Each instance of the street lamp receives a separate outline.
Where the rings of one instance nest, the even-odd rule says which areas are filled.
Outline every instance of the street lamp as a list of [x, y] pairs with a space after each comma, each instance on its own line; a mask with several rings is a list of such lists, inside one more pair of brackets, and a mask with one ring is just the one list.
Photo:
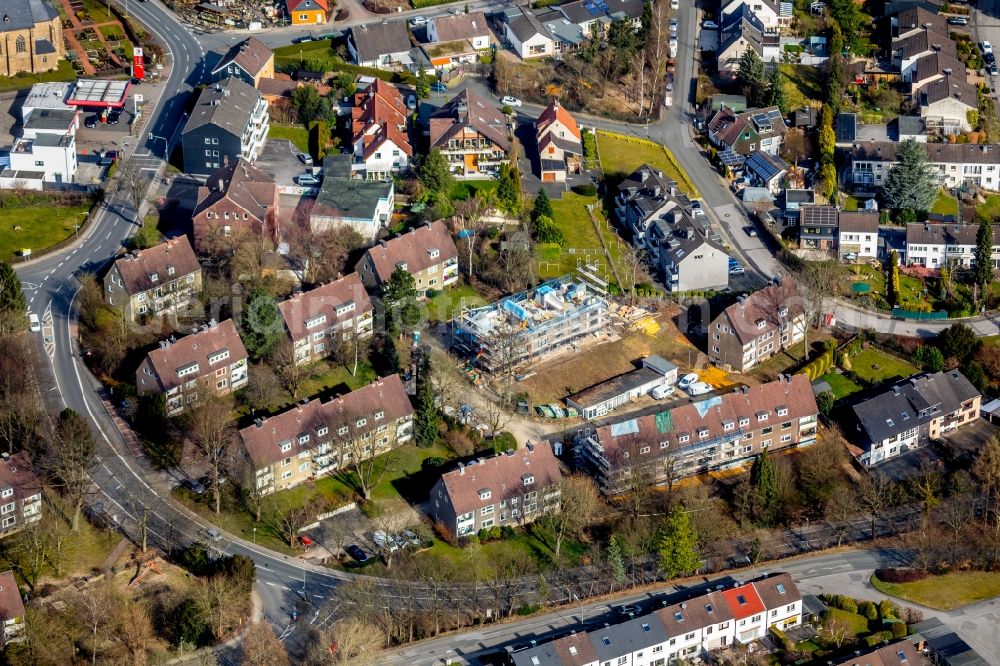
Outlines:
[[253, 543], [256, 544], [256, 535], [257, 527], [255, 526], [252, 527], [253, 539]]

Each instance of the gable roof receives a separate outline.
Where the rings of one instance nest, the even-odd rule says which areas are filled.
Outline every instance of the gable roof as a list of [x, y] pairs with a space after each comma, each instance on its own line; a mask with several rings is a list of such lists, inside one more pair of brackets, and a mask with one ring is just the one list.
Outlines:
[[241, 137], [260, 98], [260, 93], [256, 88], [235, 77], [228, 77], [222, 81], [209, 85], [202, 90], [183, 130], [184, 135], [205, 125], [213, 125], [223, 129], [235, 136]]
[[838, 224], [838, 210], [835, 206], [825, 205], [812, 205], [800, 206], [800, 225], [803, 227], [836, 227]]
[[744, 164], [744, 169], [748, 170], [766, 182], [770, 182], [774, 178], [789, 170], [790, 165], [781, 158], [758, 150], [748, 156]]
[[232, 46], [212, 72], [214, 74], [227, 68], [232, 62], [252, 76], [258, 75], [273, 57], [272, 52], [263, 42], [252, 36], [247, 39]]
[[[131, 295], [146, 291], [182, 276], [200, 271], [201, 267], [186, 235], [165, 241], [153, 247], [124, 255], [115, 261], [115, 266], [122, 279], [125, 292]], [[172, 266], [173, 276], [169, 273]]]
[[947, 31], [941, 33], [934, 30], [925, 28], [906, 37], [893, 39], [891, 48], [894, 56], [907, 59], [925, 52], [939, 50], [953, 56], [957, 56], [957, 49], [954, 41], [947, 35]]
[[5, 621], [24, 617], [25, 611], [21, 595], [12, 571], [7, 571], [0, 574], [0, 620]]
[[506, 21], [512, 31], [519, 41], [523, 43], [536, 35], [540, 35], [551, 40], [551, 36], [548, 31], [538, 18], [530, 11], [530, 10], [514, 15], [505, 15]]
[[976, 88], [959, 78], [951, 75], [931, 82], [920, 88], [920, 105], [927, 106], [950, 98], [972, 109], [978, 108], [978, 93]]
[[368, 159], [386, 140], [390, 140], [408, 156], [412, 157], [413, 151], [406, 133], [406, 119], [407, 111], [402, 94], [396, 86], [377, 78], [367, 88], [356, 93], [352, 110], [352, 143], [356, 143], [360, 140], [364, 141], [364, 159]]
[[54, 7], [44, 0], [28, 0], [28, 2], [9, 0], [5, 0], [2, 5], [2, 12], [5, 20], [0, 24], [0, 32], [9, 32], [34, 28], [36, 24], [51, 21], [59, 16]]
[[949, 76], [957, 80], [966, 80], [967, 67], [954, 56], [942, 51], [936, 51], [918, 58], [915, 63], [915, 69], [911, 75], [912, 85], [916, 86], [927, 79], [937, 76]]
[[438, 41], [445, 42], [460, 40], [471, 40], [477, 37], [491, 34], [485, 16], [484, 12], [479, 12], [442, 15], [431, 19], [437, 34]]
[[[722, 595], [736, 620], [744, 619], [754, 615], [764, 613], [766, 609], [755, 588], [751, 582], [740, 586], [722, 591]], [[796, 375], [800, 377], [805, 377], [802, 375]]]
[[264, 222], [268, 212], [278, 201], [277, 187], [272, 177], [241, 158], [215, 172], [206, 180], [206, 185], [198, 187], [197, 202], [193, 215], [196, 219], [202, 212], [226, 198], [246, 212], [257, 222]]
[[[801, 311], [796, 305], [798, 298], [797, 288], [791, 279], [785, 278], [780, 283], [755, 292], [726, 308], [721, 316], [725, 316], [743, 345], [770, 331], [777, 328], [779, 322], [786, 322], [800, 315]], [[780, 314], [783, 307], [790, 311], [783, 318]], [[763, 326], [758, 328], [758, 322], [762, 322]]]
[[0, 490], [8, 488], [13, 489], [15, 499], [22, 500], [41, 492], [41, 484], [35, 472], [30, 455], [26, 451], [22, 451], [0, 458]]
[[[928, 158], [931, 163], [960, 164], [987, 164], [1000, 165], [1000, 144], [969, 144], [929, 143], [921, 144], [928, 154]], [[891, 162], [895, 161], [895, 152], [900, 143], [888, 141], [856, 142], [851, 149], [851, 159], [855, 161], [874, 161]]]
[[893, 643], [887, 644], [860, 655], [856, 653], [843, 660], [828, 662], [834, 666], [857, 666], [861, 664], [868, 666], [921, 666], [927, 662], [917, 649], [913, 642], [908, 639], [902, 639]]
[[726, 107], [722, 107], [715, 115], [709, 123], [709, 130], [715, 133], [719, 142], [729, 145], [735, 145], [745, 131], [753, 131], [763, 138], [783, 135], [786, 129], [781, 112], [777, 107], [771, 107], [750, 110], [737, 114]]
[[360, 62], [367, 62], [377, 60], [383, 55], [408, 51], [411, 47], [410, 36], [405, 23], [400, 21], [364, 24], [350, 28], [350, 36], [355, 46]]
[[[395, 238], [383, 241], [366, 251], [376, 275], [381, 283], [387, 282], [398, 265], [405, 264], [407, 272], [418, 273], [433, 265], [437, 265], [458, 256], [458, 250], [443, 220], [418, 226]], [[431, 256], [431, 250], [437, 250], [438, 254], [435, 258]]]
[[505, 151], [510, 150], [510, 142], [507, 132], [507, 120], [495, 105], [471, 90], [465, 88], [430, 116], [430, 143], [432, 147], [446, 144], [449, 139], [467, 126], [487, 138]]
[[484, 503], [480, 498], [480, 491], [489, 490], [492, 502], [523, 495], [525, 491], [524, 478], [533, 477], [532, 488], [543, 488], [561, 481], [560, 465], [549, 444], [544, 442], [534, 445], [529, 444], [512, 452], [505, 452], [484, 460], [470, 463], [450, 472], [443, 474], [440, 481], [447, 493], [457, 516], [479, 508]]
[[286, 6], [289, 14], [294, 11], [322, 10], [325, 13], [329, 13], [329, 6], [326, 0], [286, 0]]
[[[372, 304], [358, 273], [351, 273], [337, 280], [295, 295], [280, 303], [278, 307], [291, 338], [296, 341], [309, 336], [314, 329], [307, 326], [307, 323], [323, 316], [327, 318], [322, 328], [316, 327], [316, 331], [327, 329], [372, 310]], [[338, 316], [337, 309], [353, 304], [354, 308]]]
[[536, 123], [536, 135], [539, 137], [550, 133], [553, 124], [557, 122], [564, 126], [567, 130], [578, 143], [582, 141], [581, 132], [575, 120], [569, 112], [559, 104], [558, 99], [554, 99], [541, 113]]
[[[413, 414], [413, 409], [399, 376], [394, 374], [382, 378], [352, 392], [323, 402], [318, 398], [295, 406], [275, 416], [259, 420], [252, 425], [240, 430], [240, 437], [250, 459], [257, 469], [271, 465], [287, 457], [293, 457], [301, 452], [315, 449], [317, 441], [343, 441], [345, 436], [337, 434], [340, 427], [348, 426], [349, 430], [348, 438], [360, 437], [384, 424], [391, 424], [397, 420]], [[291, 444], [290, 451], [281, 452], [282, 443]], [[309, 435], [309, 440], [300, 444], [299, 435]], [[318, 430], [323, 427], [329, 428], [326, 435], [319, 435]], [[363, 427], [355, 425], [361, 417], [367, 421]], [[375, 420], [374, 415], [381, 411], [384, 417]]]
[[[976, 245], [976, 239], [979, 229], [979, 224], [954, 224], [925, 222], [907, 224], [906, 231], [906, 244], [932, 245]], [[994, 224], [992, 230], [995, 238], [1000, 240], [1000, 224]]]
[[[160, 347], [149, 352], [147, 356], [164, 391], [169, 390], [193, 378], [200, 377], [219, 367], [225, 367], [247, 358], [247, 353], [233, 321], [227, 320], [217, 324], [213, 323], [204, 327], [199, 331], [174, 341], [169, 340], [160, 342]], [[198, 368], [193, 377], [180, 378], [177, 371], [187, 369], [196, 364]], [[213, 363], [208, 360], [220, 352], [228, 352], [228, 356]]]
[[840, 233], [878, 233], [879, 213], [874, 211], [841, 211], [839, 214], [839, 229]]
[[945, 34], [949, 32], [945, 17], [938, 13], [919, 6], [912, 6], [902, 10], [893, 19], [896, 35], [904, 35], [912, 31], [921, 29], [929, 23], [932, 30], [940, 34]]
[[802, 596], [789, 573], [782, 573], [757, 580], [752, 583], [765, 607], [769, 609], [779, 609], [785, 606], [802, 600]]

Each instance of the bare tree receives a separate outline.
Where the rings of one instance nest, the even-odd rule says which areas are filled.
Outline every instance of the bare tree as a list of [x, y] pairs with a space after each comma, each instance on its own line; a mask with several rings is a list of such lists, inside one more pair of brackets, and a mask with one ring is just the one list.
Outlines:
[[141, 553], [145, 553], [148, 547], [149, 521], [151, 511], [149, 506], [154, 498], [152, 494], [146, 491], [145, 486], [141, 485], [136, 489], [128, 488], [126, 502], [129, 512], [136, 523], [139, 532]]
[[247, 397], [253, 409], [266, 409], [281, 400], [282, 387], [279, 378], [268, 363], [257, 363], [250, 367], [247, 392]]
[[648, 279], [645, 269], [645, 263], [647, 259], [647, 254], [645, 249], [636, 247], [632, 245], [623, 245], [620, 256], [623, 264], [626, 285], [621, 285], [629, 290], [632, 305], [636, 300], [636, 285], [640, 282]]
[[111, 604], [112, 620], [115, 641], [120, 645], [125, 654], [127, 663], [134, 666], [143, 666], [148, 663], [147, 653], [154, 645], [156, 640], [148, 602], [144, 597], [134, 598], [126, 594], [112, 594], [108, 597]]
[[188, 435], [198, 455], [209, 467], [210, 484], [213, 495], [214, 509], [217, 514], [221, 512], [221, 486], [225, 471], [232, 467], [235, 441], [235, 427], [232, 420], [232, 406], [230, 400], [219, 397], [213, 397], [200, 403], [190, 415]]
[[850, 525], [850, 520], [856, 516], [861, 508], [853, 490], [843, 485], [835, 488], [824, 507], [826, 519], [830, 522], [837, 536], [836, 546], [840, 547]]
[[240, 484], [240, 497], [247, 510], [253, 514], [256, 522], [260, 522], [262, 513], [268, 496], [267, 485], [258, 484], [257, 470], [246, 454], [237, 457], [234, 473]]
[[121, 178], [121, 186], [124, 190], [129, 202], [134, 206], [134, 222], [140, 225], [140, 210], [145, 198], [145, 194], [147, 189], [147, 185], [142, 176], [141, 167], [133, 160], [129, 160], [124, 169], [120, 170]]
[[72, 600], [75, 615], [86, 628], [89, 640], [81, 641], [91, 656], [91, 663], [96, 664], [98, 655], [101, 651], [101, 646], [114, 634], [114, 625], [111, 614], [112, 604], [111, 598], [110, 583], [106, 578], [102, 578], [99, 583], [77, 593]]
[[817, 328], [820, 324], [820, 320], [826, 300], [836, 295], [839, 286], [840, 266], [832, 260], [803, 262], [800, 269], [795, 273], [795, 279], [799, 287], [798, 291], [801, 301], [801, 310], [804, 314], [806, 319], [804, 328], [806, 353], [808, 354], [808, 330], [810, 326]]
[[510, 617], [518, 606], [519, 601], [526, 604], [526, 600], [520, 600], [518, 594], [522, 578], [534, 572], [534, 565], [529, 556], [519, 551], [496, 556], [489, 565], [485, 584], [491, 593], [494, 610], [499, 617]]
[[559, 559], [562, 543], [565, 538], [580, 538], [594, 522], [602, 506], [599, 493], [592, 479], [587, 475], [578, 474], [564, 478], [559, 484], [560, 494], [557, 510], [548, 512], [542, 517], [542, 522], [553, 533], [555, 558]]
[[651, 19], [647, 35], [647, 46], [645, 50], [645, 63], [651, 74], [652, 83], [649, 93], [650, 103], [644, 111], [640, 105], [640, 115], [651, 116], [660, 99], [659, 91], [660, 87], [659, 82], [663, 81], [662, 74], [666, 72], [666, 65], [669, 54], [669, 34], [668, 30], [669, 18], [669, 10], [667, 0], [653, 0], [652, 5]]
[[308, 372], [304, 365], [299, 364], [295, 354], [295, 350], [291, 341], [286, 338], [279, 343], [272, 352], [268, 360], [283, 387], [293, 399], [297, 398], [299, 390], [302, 384], [308, 376]]
[[333, 636], [336, 647], [334, 663], [356, 666], [372, 666], [376, 661], [386, 639], [376, 631], [372, 631], [371, 625], [353, 618], [347, 618], [337, 623], [333, 629]]
[[287, 232], [289, 256], [302, 267], [303, 282], [314, 285], [337, 279], [340, 274], [349, 272], [348, 259], [353, 250], [364, 247], [364, 240], [358, 232], [352, 228], [344, 226], [328, 230], [312, 230], [310, 224], [310, 214], [315, 200], [304, 200], [295, 210]]
[[994, 530], [1000, 533], [1000, 437], [995, 437], [982, 446], [972, 466], [972, 474], [979, 482], [984, 505], [983, 518], [984, 526], [988, 526], [992, 520]]
[[467, 255], [467, 275], [471, 278], [474, 273], [474, 267], [473, 250], [476, 244], [478, 235], [481, 230], [481, 219], [486, 210], [486, 206], [482, 197], [477, 193], [464, 201], [456, 202], [454, 206], [455, 216], [461, 227], [461, 231], [465, 232], [464, 242]]
[[879, 472], [873, 472], [869, 470], [867, 474], [863, 474], [857, 486], [859, 502], [870, 518], [872, 540], [876, 539], [876, 523], [891, 502], [894, 488], [892, 481], [885, 475]]
[[431, 383], [433, 392], [439, 403], [439, 407], [443, 410], [447, 408], [457, 409], [462, 401], [461, 397], [467, 388], [456, 368], [454, 359], [448, 354], [432, 350], [431, 377]]
[[266, 502], [261, 512], [264, 522], [274, 530], [285, 541], [291, 546], [295, 545], [300, 530], [314, 519], [318, 512], [315, 504], [311, 503], [303, 505], [279, 506], [277, 502], [272, 500]]
[[852, 633], [850, 627], [845, 620], [832, 616], [824, 622], [823, 629], [824, 637], [838, 648], [842, 647]]
[[353, 472], [358, 485], [357, 489], [365, 501], [370, 499], [372, 489], [381, 482], [387, 472], [395, 466], [396, 456], [389, 451], [380, 455], [373, 431], [364, 426], [358, 426], [359, 419], [347, 419], [330, 426], [331, 440], [339, 450], [344, 462]]
[[74, 532], [79, 532], [79, 518], [83, 503], [90, 486], [90, 471], [96, 458], [96, 444], [89, 426], [77, 413], [70, 409], [66, 409], [59, 415], [54, 434], [50, 439], [45, 461], [52, 479], [61, 489], [73, 508], [72, 527]]
[[198, 589], [197, 595], [206, 612], [206, 617], [211, 630], [216, 639], [223, 639], [238, 628], [246, 618], [249, 599], [245, 591], [241, 589], [240, 584], [231, 577], [223, 575], [215, 575], [203, 583]]
[[266, 622], [256, 622], [250, 626], [244, 634], [241, 646], [241, 666], [286, 666], [290, 663], [288, 655], [283, 643], [278, 640], [274, 632]]
[[337, 361], [350, 371], [352, 376], [356, 376], [361, 357], [368, 357], [372, 337], [364, 337], [359, 334], [358, 323], [358, 318], [354, 317], [354, 329], [347, 334], [338, 334], [333, 343], [333, 354]]

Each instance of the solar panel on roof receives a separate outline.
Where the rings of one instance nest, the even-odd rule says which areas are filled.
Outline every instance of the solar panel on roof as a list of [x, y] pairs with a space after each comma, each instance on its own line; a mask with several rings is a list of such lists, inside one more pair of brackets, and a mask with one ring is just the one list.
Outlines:
[[780, 110], [776, 109], [770, 109], [767, 114], [769, 118], [774, 119], [779, 119], [781, 118], [781, 114]]
[[736, 166], [744, 163], [746, 159], [744, 156], [730, 149], [719, 152], [717, 156], [723, 164], [730, 166]]
[[754, 122], [759, 124], [762, 123], [766, 123], [768, 120], [768, 115], [763, 113], [759, 113], [752, 116]]

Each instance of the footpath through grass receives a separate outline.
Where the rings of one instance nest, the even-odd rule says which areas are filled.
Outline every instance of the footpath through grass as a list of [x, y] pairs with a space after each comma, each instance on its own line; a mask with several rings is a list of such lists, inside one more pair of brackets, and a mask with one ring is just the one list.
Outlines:
[[870, 578], [872, 585], [881, 592], [887, 595], [939, 610], [948, 610], [961, 607], [1000, 595], [1000, 572], [985, 572], [972, 571], [951, 573], [928, 577], [919, 581], [895, 584], [882, 581], [874, 575]]

